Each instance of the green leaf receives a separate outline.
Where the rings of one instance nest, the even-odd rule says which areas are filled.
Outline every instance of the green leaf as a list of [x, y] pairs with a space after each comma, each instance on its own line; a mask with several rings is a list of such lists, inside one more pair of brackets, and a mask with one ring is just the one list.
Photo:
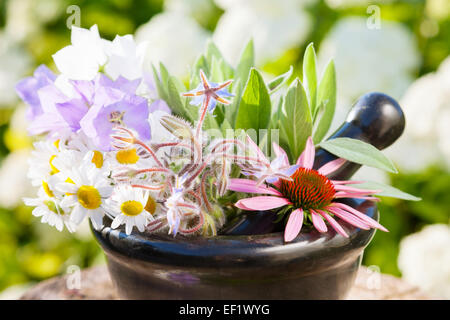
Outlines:
[[210, 72], [208, 64], [205, 56], [201, 54], [197, 59], [195, 63], [191, 72], [191, 77], [190, 81], [189, 86], [192, 89], [196, 87], [200, 82], [200, 70], [203, 70], [208, 76]]
[[268, 84], [268, 88], [270, 91], [270, 93], [274, 93], [275, 92], [283, 86], [288, 80], [291, 76], [293, 72], [293, 68], [291, 65], [289, 71], [275, 78], [271, 81]]
[[155, 65], [152, 65], [153, 75], [154, 80], [159, 97], [166, 101], [168, 100], [168, 91], [166, 85], [161, 80], [158, 72], [154, 66]]
[[337, 156], [359, 164], [377, 168], [394, 173], [398, 172], [393, 164], [383, 153], [373, 146], [360, 140], [349, 138], [337, 138], [325, 141], [324, 141], [319, 144], [322, 148]]
[[318, 92], [318, 98], [317, 102], [318, 106], [314, 119], [315, 125], [313, 140], [315, 144], [320, 143], [327, 133], [330, 127], [334, 116], [336, 104], [336, 96], [337, 92], [336, 85], [336, 75], [334, 63], [333, 61], [330, 61], [327, 66], [324, 72], [319, 85]]
[[231, 79], [234, 77], [234, 69], [223, 59], [221, 60], [220, 61], [220, 66], [222, 73], [224, 77], [224, 81]]
[[253, 40], [250, 40], [244, 49], [240, 57], [240, 59], [235, 72], [235, 81], [240, 80], [241, 86], [244, 87], [249, 77], [249, 73], [251, 69], [254, 65], [254, 49]]
[[278, 100], [278, 102], [277, 107], [275, 111], [272, 115], [270, 125], [270, 129], [279, 129], [280, 126], [279, 125], [282, 114], [284, 98], [283, 96], [280, 96]]
[[220, 59], [222, 60], [217, 59], [214, 55], [214, 57], [212, 57], [211, 68], [210, 78], [209, 80], [213, 82], [223, 82], [225, 79], [223, 72], [221, 68], [221, 62], [224, 60]]
[[234, 97], [232, 97], [232, 103], [224, 108], [225, 118], [226, 119], [227, 119], [230, 124], [234, 124], [236, 119], [237, 113], [239, 106], [243, 89], [243, 88], [240, 84], [240, 80], [237, 80], [233, 87], [233, 91]]
[[167, 102], [174, 114], [178, 115], [186, 119], [190, 119], [191, 121], [195, 120], [195, 116], [192, 109], [188, 110], [186, 106], [187, 106], [187, 102], [185, 98], [181, 96], [179, 86], [178, 79], [174, 77], [169, 77], [167, 86], [168, 88], [168, 97]]
[[305, 90], [300, 80], [297, 78], [291, 85], [288, 90], [284, 99], [283, 107], [284, 111], [281, 115], [280, 123], [281, 137], [286, 142], [289, 147], [292, 159], [296, 159], [300, 155], [304, 148], [308, 137], [312, 135], [312, 118]]
[[[207, 45], [206, 52], [206, 58], [208, 65], [212, 68], [214, 60], [215, 59], [219, 65], [220, 70], [223, 76], [229, 76], [230, 74], [233, 75], [234, 71], [232, 67], [228, 64], [223, 56], [220, 51], [214, 43], [214, 42], [210, 40]], [[214, 79], [214, 81], [222, 81], [222, 80], [218, 80]], [[211, 72], [210, 77], [212, 77], [212, 69]], [[228, 78], [224, 79], [223, 80], [227, 80]]]
[[249, 79], [244, 90], [240, 103], [236, 119], [236, 128], [246, 129], [254, 129], [258, 131], [260, 129], [267, 128], [271, 115], [271, 100], [267, 88], [261, 75], [256, 69], [252, 68]]
[[308, 94], [309, 99], [309, 103], [311, 110], [312, 115], [315, 113], [317, 96], [317, 85], [316, 56], [314, 48], [313, 43], [310, 43], [305, 51], [303, 62], [303, 81]]
[[206, 51], [206, 58], [210, 66], [212, 63], [213, 58], [219, 59], [223, 59], [223, 57], [220, 51], [217, 47], [212, 40], [209, 40], [207, 44]]
[[226, 136], [226, 131], [229, 129], [233, 129], [233, 128], [230, 123], [227, 119], [224, 119], [224, 120], [221, 125], [221, 129], [224, 136], [225, 138]]
[[205, 119], [203, 125], [203, 130], [214, 129], [220, 129], [215, 117], [213, 117], [213, 115], [208, 112], [205, 117]]
[[415, 201], [419, 201], [422, 199], [405, 192], [398, 189], [392, 186], [386, 185], [382, 183], [370, 181], [368, 181], [363, 183], [354, 185], [355, 188], [366, 189], [379, 190], [383, 190], [380, 192], [376, 195], [395, 198], [406, 200]]
[[160, 63], [160, 75], [161, 81], [163, 84], [167, 86], [169, 79], [170, 76], [168, 71], [166, 67], [165, 67], [163, 63]]

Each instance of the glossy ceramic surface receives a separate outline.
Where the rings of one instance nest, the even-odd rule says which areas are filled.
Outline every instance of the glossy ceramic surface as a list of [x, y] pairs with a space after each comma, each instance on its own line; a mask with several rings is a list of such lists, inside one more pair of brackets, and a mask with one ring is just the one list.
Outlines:
[[[96, 238], [106, 253], [109, 271], [121, 297], [128, 299], [343, 299], [352, 285], [361, 261], [363, 250], [374, 235], [374, 230], [360, 230], [342, 222], [350, 237], [347, 239], [330, 230], [324, 234], [305, 229], [292, 243], [284, 244], [281, 232], [261, 235], [239, 236], [221, 236], [207, 239], [203, 238], [185, 239], [181, 237], [133, 233], [128, 237], [122, 229], [113, 230], [107, 226], [100, 231], [93, 231]], [[378, 214], [375, 203], [368, 201], [351, 201], [347, 203], [377, 220]]]

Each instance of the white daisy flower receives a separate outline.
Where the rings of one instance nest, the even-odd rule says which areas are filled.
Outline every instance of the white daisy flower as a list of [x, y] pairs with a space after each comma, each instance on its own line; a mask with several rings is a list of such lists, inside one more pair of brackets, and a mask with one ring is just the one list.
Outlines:
[[104, 167], [109, 169], [119, 175], [123, 171], [136, 170], [155, 167], [157, 163], [152, 159], [148, 153], [138, 148], [132, 146], [128, 148], [109, 152], [105, 156], [105, 162]]
[[104, 201], [111, 195], [112, 189], [110, 181], [106, 175], [106, 171], [98, 169], [91, 161], [88, 153], [80, 165], [72, 169], [68, 174], [70, 181], [62, 182], [56, 185], [57, 191], [67, 194], [61, 202], [61, 208], [72, 208], [71, 219], [75, 224], [79, 225], [84, 218], [88, 215], [95, 229], [100, 229], [103, 225], [103, 217], [105, 213], [104, 206]]
[[29, 161], [29, 165], [28, 176], [31, 180], [33, 186], [40, 186], [42, 183], [42, 181], [48, 181], [49, 177], [59, 172], [59, 169], [55, 166], [53, 162], [60, 152], [59, 147], [59, 140], [54, 141], [43, 141], [34, 143], [34, 149], [31, 154], [31, 157]]
[[60, 201], [51, 190], [45, 181], [42, 186], [38, 191], [38, 198], [23, 198], [25, 205], [35, 207], [32, 212], [33, 215], [37, 217], [41, 217], [41, 223], [47, 223], [51, 226], [55, 227], [59, 231], [63, 231], [64, 224], [69, 231], [70, 232], [74, 232], [76, 228], [76, 225], [70, 221], [70, 214], [62, 209], [60, 205]]
[[112, 197], [106, 201], [110, 213], [115, 217], [110, 227], [114, 229], [125, 223], [126, 234], [130, 234], [134, 226], [141, 232], [143, 232], [148, 222], [154, 220], [153, 215], [159, 211], [160, 211], [160, 206], [156, 200], [156, 195], [138, 188], [134, 188], [129, 185], [119, 185], [114, 190]]
[[105, 166], [107, 163], [105, 159], [107, 153], [97, 149], [92, 141], [92, 139], [86, 136], [83, 132], [78, 132], [80, 133], [73, 134], [70, 139], [68, 143], [67, 148], [71, 150], [79, 151], [83, 158], [88, 152], [92, 152], [92, 156], [90, 156], [91, 162], [95, 164], [98, 169], [103, 169], [108, 170]]

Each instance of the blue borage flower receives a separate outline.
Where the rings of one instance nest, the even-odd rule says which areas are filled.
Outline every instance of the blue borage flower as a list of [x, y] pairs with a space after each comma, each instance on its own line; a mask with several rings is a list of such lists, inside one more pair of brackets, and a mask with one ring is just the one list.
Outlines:
[[190, 103], [192, 105], [202, 105], [212, 114], [214, 110], [217, 105], [217, 101], [221, 103], [226, 105], [231, 104], [229, 100], [224, 99], [224, 97], [233, 97], [234, 95], [228, 92], [225, 88], [231, 84], [234, 80], [229, 80], [221, 84], [213, 83], [208, 81], [202, 69], [200, 73], [201, 82], [196, 88], [188, 92], [182, 94], [183, 96], [188, 97], [195, 97]]

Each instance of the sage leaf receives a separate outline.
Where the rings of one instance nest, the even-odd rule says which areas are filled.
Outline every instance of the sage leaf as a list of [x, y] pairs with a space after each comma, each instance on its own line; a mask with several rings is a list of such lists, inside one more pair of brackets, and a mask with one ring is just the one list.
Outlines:
[[400, 190], [392, 186], [387, 185], [382, 183], [370, 181], [368, 181], [363, 183], [352, 185], [356, 188], [364, 189], [379, 190], [383, 190], [380, 192], [376, 195], [388, 197], [412, 201], [419, 201], [422, 199], [420, 198]]
[[291, 76], [293, 72], [293, 68], [294, 67], [290, 66], [290, 70], [285, 73], [275, 78], [271, 81], [269, 82], [267, 86], [270, 91], [270, 93], [274, 93], [275, 92], [279, 89], [288, 81]]
[[305, 89], [300, 81], [297, 77], [290, 86], [284, 98], [283, 105], [283, 112], [280, 118], [280, 133], [282, 138], [289, 147], [292, 159], [296, 159], [299, 157], [305, 146], [307, 138], [312, 135], [312, 118]]
[[349, 138], [337, 138], [325, 141], [324, 141], [319, 144], [320, 147], [337, 156], [348, 160], [352, 162], [384, 170], [389, 172], [396, 173], [398, 172], [394, 165], [383, 153], [373, 146], [360, 140]]
[[255, 61], [254, 54], [254, 47], [253, 40], [250, 40], [247, 44], [242, 53], [240, 57], [239, 62], [236, 68], [235, 75], [235, 81], [240, 80], [241, 87], [245, 86], [246, 83], [249, 78], [249, 74], [251, 69], [254, 65]]
[[251, 70], [249, 79], [246, 85], [240, 101], [236, 121], [235, 128], [239, 128], [247, 130], [250, 129], [254, 129], [258, 132], [259, 129], [267, 129], [271, 115], [271, 99], [262, 76], [256, 69], [252, 68]]
[[317, 96], [317, 85], [316, 56], [314, 48], [313, 43], [310, 43], [307, 47], [305, 51], [303, 62], [303, 83], [305, 84], [305, 88], [308, 94], [309, 99], [309, 103], [311, 110], [312, 115], [315, 113]]
[[314, 143], [319, 144], [328, 132], [332, 122], [335, 113], [337, 89], [336, 86], [336, 75], [334, 63], [333, 61], [330, 61], [325, 69], [319, 85], [318, 92], [317, 109], [315, 113], [314, 122], [315, 120], [315, 126], [313, 138]]

